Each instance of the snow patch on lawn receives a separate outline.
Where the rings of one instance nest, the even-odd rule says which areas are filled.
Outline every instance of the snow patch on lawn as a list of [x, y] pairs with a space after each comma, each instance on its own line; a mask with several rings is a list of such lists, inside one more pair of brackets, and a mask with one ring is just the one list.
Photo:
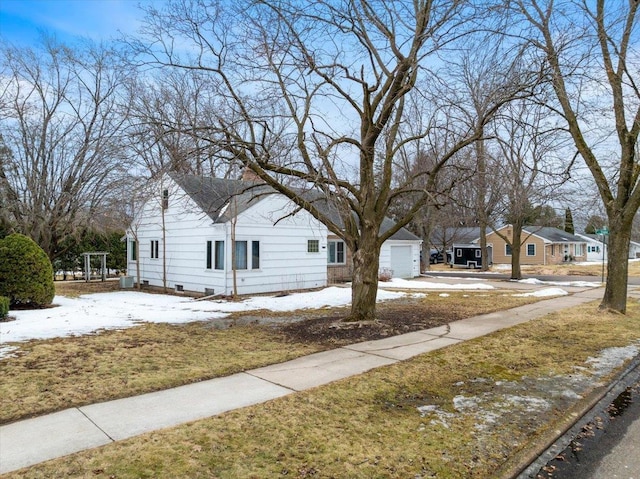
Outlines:
[[517, 282], [525, 284], [540, 285], [564, 286], [567, 287], [582, 287], [591, 288], [600, 287], [601, 283], [590, 282], [580, 281], [544, 281], [534, 278], [528, 278], [526, 279], [518, 280]]
[[590, 357], [585, 361], [591, 367], [591, 371], [596, 375], [600, 377], [605, 375], [614, 369], [620, 367], [628, 360], [638, 355], [640, 351], [636, 345], [630, 345], [625, 347], [613, 347], [603, 350], [598, 357]]
[[[10, 312], [16, 319], [10, 322], [0, 323], [0, 345], [35, 339], [46, 339], [90, 334], [100, 330], [122, 329], [135, 326], [145, 322], [160, 323], [182, 323], [227, 317], [231, 312], [262, 310], [270, 310], [276, 312], [294, 311], [300, 309], [322, 308], [348, 305], [351, 300], [351, 292], [350, 288], [331, 287], [318, 291], [292, 294], [285, 296], [259, 296], [236, 302], [230, 301], [198, 301], [177, 296], [139, 292], [116, 292], [89, 294], [74, 298], [55, 296], [53, 307], [36, 310], [19, 310]], [[378, 291], [378, 302], [398, 298], [408, 295], [402, 292]], [[4, 345], [0, 351], [0, 358], [6, 357], [10, 353]]]
[[519, 297], [540, 297], [559, 296], [568, 295], [568, 292], [560, 288], [546, 288], [539, 290], [526, 293], [515, 294], [512, 296]]
[[[496, 381], [491, 390], [477, 395], [459, 394], [453, 398], [452, 403], [455, 413], [446, 412], [436, 405], [420, 405], [417, 409], [421, 417], [430, 418], [430, 424], [449, 428], [451, 423], [456, 417], [471, 416], [476, 420], [474, 427], [478, 432], [499, 428], [502, 421], [508, 421], [511, 416], [520, 414], [533, 415], [542, 415], [553, 408], [584, 397], [584, 394], [600, 384], [597, 380], [608, 375], [640, 352], [640, 342], [624, 347], [615, 347], [603, 349], [596, 357], [591, 357], [586, 360], [585, 367], [575, 368], [581, 372], [562, 376], [558, 375], [535, 378], [524, 377], [517, 381]], [[468, 383], [488, 382], [488, 380], [475, 378]], [[465, 389], [465, 381], [460, 381], [455, 386]]]
[[[488, 284], [478, 283], [466, 283], [450, 284], [434, 281], [427, 281], [423, 279], [417, 280], [408, 280], [397, 278], [392, 278], [389, 282], [379, 282], [379, 288], [408, 289], [413, 289], [460, 290], [488, 290], [495, 289], [494, 287]], [[475, 281], [479, 281], [477, 278]]]

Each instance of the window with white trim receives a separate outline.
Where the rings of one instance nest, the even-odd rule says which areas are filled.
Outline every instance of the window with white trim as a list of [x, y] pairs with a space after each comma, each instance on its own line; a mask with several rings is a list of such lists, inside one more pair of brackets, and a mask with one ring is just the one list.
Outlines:
[[247, 269], [247, 241], [236, 241], [234, 246], [235, 250], [234, 267], [237, 270], [243, 270]]
[[169, 193], [168, 189], [163, 189], [162, 193], [162, 197], [161, 206], [163, 210], [169, 209], [168, 208], [169, 204]]
[[505, 256], [512, 256], [512, 248], [510, 244], [506, 243], [505, 246]]
[[151, 259], [158, 259], [159, 257], [159, 240], [151, 240], [150, 245], [151, 249], [151, 253], [150, 254]]
[[[235, 270], [244, 270], [249, 269], [249, 241], [235, 241]], [[250, 241], [251, 251], [251, 269], [256, 270], [260, 268], [260, 241]]]
[[345, 264], [345, 243], [341, 240], [329, 240], [327, 244], [327, 253], [328, 255], [327, 260], [328, 264]]
[[536, 247], [535, 243], [528, 243], [526, 246], [527, 253], [525, 254], [528, 256], [535, 256], [536, 254]]
[[224, 241], [215, 241], [215, 245], [214, 268], [217, 270], [224, 270]]

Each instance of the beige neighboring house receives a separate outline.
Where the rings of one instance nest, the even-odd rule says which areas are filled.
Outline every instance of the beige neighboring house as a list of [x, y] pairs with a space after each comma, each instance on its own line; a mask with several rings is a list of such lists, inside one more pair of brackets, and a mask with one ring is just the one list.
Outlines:
[[[553, 227], [527, 226], [522, 230], [520, 265], [538, 265], [559, 264], [572, 261], [586, 261], [587, 257], [586, 241], [582, 238]], [[493, 264], [511, 264], [511, 247], [495, 232], [489, 232], [487, 236], [487, 244], [493, 247]], [[511, 241], [513, 232], [513, 225], [506, 225], [497, 230]]]

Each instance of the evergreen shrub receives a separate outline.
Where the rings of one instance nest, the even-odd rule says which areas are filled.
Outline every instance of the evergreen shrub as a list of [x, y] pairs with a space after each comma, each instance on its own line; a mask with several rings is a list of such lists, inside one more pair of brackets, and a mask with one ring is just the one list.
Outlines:
[[39, 308], [51, 304], [54, 296], [53, 270], [51, 262], [45, 252], [30, 238], [21, 234], [11, 234], [0, 241], [0, 295], [8, 297], [10, 302], [10, 307], [24, 307]]
[[8, 297], [0, 296], [0, 321], [7, 317], [9, 311], [10, 301]]

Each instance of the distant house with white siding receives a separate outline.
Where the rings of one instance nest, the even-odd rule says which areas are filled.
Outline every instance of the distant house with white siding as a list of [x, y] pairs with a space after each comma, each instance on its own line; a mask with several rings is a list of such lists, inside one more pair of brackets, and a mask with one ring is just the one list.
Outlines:
[[[154, 193], [141, 205], [127, 233], [129, 275], [137, 281], [138, 269], [141, 283], [156, 286], [166, 285], [170, 289], [228, 296], [234, 292], [234, 270], [236, 294], [251, 294], [308, 289], [326, 286], [330, 282], [350, 279], [351, 270], [351, 256], [343, 241], [330, 233], [324, 225], [285, 196], [262, 183], [187, 175], [167, 174], [158, 181]], [[420, 240], [405, 229], [401, 229], [381, 246], [380, 269], [391, 269], [395, 277], [419, 277]]]
[[629, 259], [639, 259], [640, 257], [640, 243], [634, 241], [630, 241], [629, 254]]
[[593, 234], [582, 234], [576, 233], [576, 236], [580, 237], [586, 241], [587, 255], [587, 261], [597, 261], [599, 262], [607, 260], [607, 249], [606, 236], [605, 238], [605, 242], [602, 241], [602, 236]]

